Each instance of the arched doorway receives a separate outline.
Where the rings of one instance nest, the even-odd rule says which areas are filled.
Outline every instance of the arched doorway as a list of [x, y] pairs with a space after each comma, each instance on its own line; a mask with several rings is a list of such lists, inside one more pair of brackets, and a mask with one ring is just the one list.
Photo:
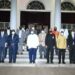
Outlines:
[[[50, 12], [45, 10], [45, 7], [43, 3], [39, 1], [31, 1], [27, 6], [27, 11], [21, 11], [21, 21], [20, 19], [21, 23], [20, 21], [22, 27], [22, 25], [26, 25], [25, 26], [27, 29], [28, 25], [35, 25], [35, 27], [38, 27], [36, 28], [41, 27], [42, 27], [42, 28], [46, 26], [49, 28], [50, 28]], [[29, 11], [28, 12], [28, 10], [29, 10]]]

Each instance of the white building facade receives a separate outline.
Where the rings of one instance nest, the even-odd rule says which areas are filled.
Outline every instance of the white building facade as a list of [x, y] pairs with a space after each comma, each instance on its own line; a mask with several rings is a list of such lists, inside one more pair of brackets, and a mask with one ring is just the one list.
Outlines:
[[[49, 23], [50, 27], [54, 27], [55, 25], [58, 29], [58, 30], [62, 27], [61, 16], [62, 11], [64, 13], [68, 12], [69, 13], [75, 13], [75, 10], [70, 11], [72, 10], [61, 10], [61, 4], [64, 2], [69, 2], [73, 4], [75, 7], [75, 0], [7, 0], [8, 1], [12, 2], [11, 3], [10, 6], [12, 7], [8, 8], [0, 8], [0, 12], [3, 11], [9, 11], [10, 13], [10, 18], [9, 25], [11, 29], [15, 29], [15, 30], [21, 26], [21, 14], [22, 10], [24, 12], [49, 12], [50, 13], [49, 18], [50, 16], [50, 25]], [[42, 6], [43, 4], [44, 8], [43, 10]], [[34, 5], [32, 9], [31, 6], [33, 5]], [[0, 21], [0, 25], [2, 22], [3, 21]], [[42, 3], [42, 5], [40, 4], [38, 3]], [[7, 22], [3, 22], [4, 24]], [[30, 5], [28, 4], [33, 3]], [[66, 7], [65, 5], [64, 9]], [[6, 1], [6, 0], [3, 0], [5, 1]]]

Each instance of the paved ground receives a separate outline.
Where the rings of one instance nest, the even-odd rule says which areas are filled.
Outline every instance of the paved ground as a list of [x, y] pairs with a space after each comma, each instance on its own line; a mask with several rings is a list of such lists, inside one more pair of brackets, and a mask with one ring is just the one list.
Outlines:
[[[0, 75], [75, 75], [75, 65], [71, 64], [73, 65], [67, 64], [69, 65], [61, 65], [63, 64], [57, 65], [56, 63], [53, 67], [53, 64], [49, 65], [51, 64], [46, 65], [42, 65], [41, 67], [41, 65], [31, 64], [28, 66], [27, 67], [25, 63], [24, 67], [21, 63], [20, 65], [14, 64], [9, 64], [11, 65], [7, 64], [7, 66], [1, 66], [2, 65], [4, 64], [0, 64], [0, 71]], [[9, 66], [8, 67], [8, 65], [9, 65]]]
[[75, 65], [73, 64], [69, 64], [69, 53], [67, 50], [66, 55], [66, 56], [65, 60], [66, 64], [58, 64], [58, 57], [55, 53], [54, 56], [54, 61], [53, 59], [54, 63], [55, 64], [46, 64], [46, 59], [39, 59], [39, 53], [37, 53], [37, 59], [35, 64], [29, 64], [29, 59], [28, 52], [25, 50], [22, 55], [17, 55], [17, 60], [16, 64], [10, 64], [8, 63], [9, 61], [8, 57], [9, 58], [8, 54], [5, 60], [5, 63], [0, 63], [0, 75], [75, 75]]

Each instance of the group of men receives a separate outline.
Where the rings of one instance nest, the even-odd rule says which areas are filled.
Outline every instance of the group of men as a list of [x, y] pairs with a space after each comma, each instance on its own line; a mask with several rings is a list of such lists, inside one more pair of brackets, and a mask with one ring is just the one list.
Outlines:
[[47, 58], [47, 63], [55, 63], [53, 62], [54, 54], [54, 49], [56, 53], [57, 56], [58, 54], [58, 60], [59, 58], [58, 62], [59, 64], [61, 63], [65, 64], [65, 53], [68, 46], [69, 54], [70, 63], [75, 63], [75, 49], [74, 51], [75, 43], [75, 32], [69, 31], [66, 29], [62, 29], [59, 31], [58, 32], [56, 27], [52, 28], [54, 29], [49, 29], [48, 33], [47, 33], [43, 30], [41, 30], [41, 31], [38, 35], [37, 32], [35, 29], [35, 27], [32, 27], [31, 30], [26, 29], [28, 30], [23, 29], [25, 28], [20, 28], [20, 29], [16, 31], [14, 30], [10, 30], [9, 28], [6, 30], [2, 29], [0, 32], [0, 62], [4, 62], [4, 58], [5, 59], [7, 54], [7, 50], [9, 50], [9, 63], [15, 63], [16, 61], [16, 59], [17, 53], [22, 54], [23, 44], [26, 43], [25, 45], [27, 46], [27, 50], [29, 53], [29, 59], [30, 63], [35, 63], [36, 61], [37, 50], [39, 50], [40, 57], [42, 60], [43, 56], [46, 60]]
[[[27, 40], [27, 44], [29, 51], [29, 55], [30, 63], [34, 63], [36, 59], [36, 56], [37, 48], [39, 48], [40, 58], [44, 58], [43, 57], [47, 59], [47, 63], [55, 63], [53, 62], [54, 54], [54, 49], [56, 53], [56, 54], [58, 57], [58, 63], [60, 64], [61, 63], [65, 64], [66, 63], [65, 60], [65, 53], [68, 48], [69, 53], [69, 57], [70, 63], [74, 64], [75, 62], [75, 49], [74, 51], [75, 43], [75, 36], [74, 32], [71, 31], [71, 36], [69, 33], [68, 29], [60, 29], [60, 31], [57, 31], [57, 29], [55, 26], [54, 29], [49, 29], [49, 32], [47, 33], [45, 33], [43, 29], [39, 35], [38, 35], [33, 32], [30, 32], [32, 33], [28, 36]], [[37, 36], [38, 37], [34, 39], [35, 34]]]
[[7, 53], [8, 48], [9, 50], [9, 63], [15, 63], [16, 62], [16, 58], [18, 47], [19, 38], [15, 31], [16, 30], [11, 30], [10, 32], [10, 29], [7, 29], [6, 31], [3, 29], [1, 29], [0, 32], [0, 63], [4, 63], [4, 58], [5, 60]]
[[[66, 43], [66, 37], [64, 35], [64, 31], [60, 30], [62, 31], [58, 32], [56, 27], [53, 29], [49, 29], [49, 31], [44, 38], [46, 38], [44, 40], [45, 48], [46, 52], [45, 50], [45, 56], [47, 60], [47, 63], [53, 63], [54, 53], [54, 49], [56, 53], [56, 55], [58, 55], [59, 62], [58, 62], [60, 65], [61, 61], [61, 56], [62, 58], [62, 63], [65, 64], [65, 51], [67, 46], [66, 45], [67, 41]], [[43, 48], [43, 50], [44, 50], [44, 49]]]

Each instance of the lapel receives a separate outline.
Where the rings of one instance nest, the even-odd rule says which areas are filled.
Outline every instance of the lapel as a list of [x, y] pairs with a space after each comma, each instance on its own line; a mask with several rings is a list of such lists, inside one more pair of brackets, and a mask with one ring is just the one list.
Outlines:
[[1, 34], [1, 38], [4, 38], [4, 34], [3, 37]]
[[11, 35], [11, 39], [14, 40], [15, 35]]

